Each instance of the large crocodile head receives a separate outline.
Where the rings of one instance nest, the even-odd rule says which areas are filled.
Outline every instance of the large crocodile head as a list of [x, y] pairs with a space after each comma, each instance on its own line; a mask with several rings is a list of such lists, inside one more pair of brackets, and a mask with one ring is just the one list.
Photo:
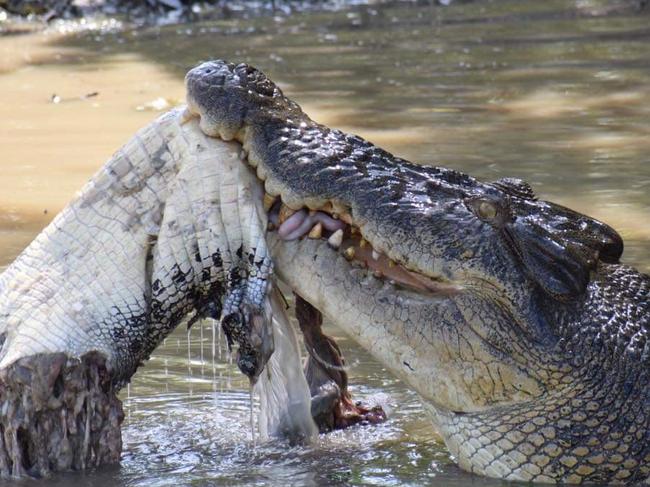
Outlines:
[[[240, 142], [266, 191], [267, 206], [273, 219], [279, 208], [279, 230], [270, 235], [276, 272], [299, 294], [346, 331], [423, 396], [446, 443], [461, 466], [473, 472], [502, 478], [557, 482], [637, 482], [650, 474], [650, 346], [647, 340], [650, 315], [650, 278], [618, 263], [624, 245], [616, 232], [602, 223], [552, 203], [538, 200], [527, 183], [509, 178], [486, 184], [454, 170], [417, 165], [401, 160], [358, 137], [331, 130], [312, 121], [261, 72], [249, 66], [216, 61], [197, 66], [186, 77], [189, 110], [200, 117], [200, 127], [206, 134]], [[308, 232], [312, 238], [295, 239]]]

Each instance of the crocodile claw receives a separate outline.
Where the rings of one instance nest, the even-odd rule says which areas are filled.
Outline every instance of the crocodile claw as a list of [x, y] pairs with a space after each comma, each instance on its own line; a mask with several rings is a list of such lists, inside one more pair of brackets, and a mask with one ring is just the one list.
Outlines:
[[239, 346], [236, 355], [236, 362], [239, 369], [254, 383], [256, 382], [274, 350], [274, 344], [271, 320], [270, 305], [265, 302], [260, 307], [247, 303], [243, 303], [233, 310], [223, 315], [221, 322], [230, 350], [235, 343]]

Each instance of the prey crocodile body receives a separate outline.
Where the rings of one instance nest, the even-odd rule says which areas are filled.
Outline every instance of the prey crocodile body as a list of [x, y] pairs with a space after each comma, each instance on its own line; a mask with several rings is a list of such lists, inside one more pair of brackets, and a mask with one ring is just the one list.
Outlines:
[[[0, 367], [6, 367], [21, 357], [44, 353], [65, 352], [76, 358], [91, 350], [104, 354], [118, 386], [129, 380], [137, 368], [182, 319], [206, 317], [221, 319], [230, 341], [239, 343], [239, 366], [252, 377], [260, 371], [272, 350], [272, 342], [263, 337], [269, 330], [265, 315], [269, 312], [265, 303], [272, 267], [265, 240], [266, 224], [259, 183], [238, 157], [239, 147], [205, 138], [194, 126], [194, 120], [183, 124], [182, 109], [168, 113], [138, 133], [103, 168], [0, 277]], [[264, 349], [255, 350], [248, 338], [257, 333]]]

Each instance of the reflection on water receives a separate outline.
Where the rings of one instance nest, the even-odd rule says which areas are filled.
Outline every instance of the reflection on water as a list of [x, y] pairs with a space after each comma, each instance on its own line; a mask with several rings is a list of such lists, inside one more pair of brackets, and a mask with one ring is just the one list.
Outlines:
[[[8, 263], [76, 192], [87, 178], [138, 128], [156, 116], [155, 111], [182, 100], [184, 71], [201, 60], [218, 57], [252, 62], [265, 70], [318, 121], [359, 134], [410, 160], [459, 168], [486, 180], [507, 176], [521, 177], [531, 182], [540, 195], [597, 217], [615, 226], [626, 239], [625, 261], [650, 271], [650, 173], [648, 157], [650, 126], [650, 15], [635, 2], [587, 0], [493, 1], [457, 2], [448, 8], [410, 3], [362, 6], [339, 12], [268, 16], [246, 20], [228, 19], [194, 24], [102, 33], [87, 31], [68, 36], [53, 32], [0, 38], [0, 144], [2, 148], [0, 191], [0, 266]], [[390, 422], [376, 428], [359, 428], [326, 436], [312, 449], [273, 444], [251, 449], [248, 421], [248, 386], [223, 357], [212, 362], [211, 331], [207, 324], [191, 332], [189, 363], [186, 331], [178, 330], [135, 378], [126, 401], [125, 454], [122, 466], [89, 475], [65, 476], [52, 482], [82, 484], [165, 485], [208, 478], [259, 484], [300, 483], [428, 483], [434, 478], [443, 485], [491, 484], [458, 471], [435, 439], [415, 397], [352, 344], [344, 342], [350, 356], [360, 361], [351, 371], [356, 394], [366, 398], [383, 392], [394, 409]]]

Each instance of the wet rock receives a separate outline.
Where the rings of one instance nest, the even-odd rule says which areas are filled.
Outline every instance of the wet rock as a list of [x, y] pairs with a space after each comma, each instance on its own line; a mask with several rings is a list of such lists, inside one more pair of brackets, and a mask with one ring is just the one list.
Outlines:
[[82, 469], [119, 462], [122, 444], [120, 427], [124, 417], [121, 403], [113, 386], [104, 355], [92, 352], [79, 359], [73, 359], [62, 353], [41, 354], [23, 358], [0, 372], [0, 476], [4, 478], [31, 476], [37, 478], [47, 476], [53, 472]]

